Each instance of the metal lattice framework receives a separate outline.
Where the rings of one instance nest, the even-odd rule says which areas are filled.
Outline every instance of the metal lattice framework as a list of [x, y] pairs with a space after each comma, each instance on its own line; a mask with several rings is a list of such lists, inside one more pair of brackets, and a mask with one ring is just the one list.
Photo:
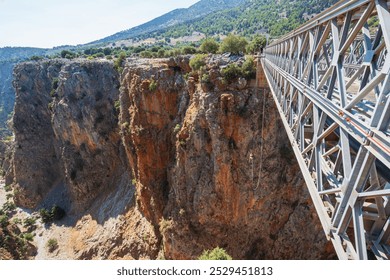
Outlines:
[[390, 0], [371, 0], [359, 1], [353, 0], [339, 2], [297, 29], [267, 46], [261, 61], [265, 74], [302, 171], [317, 212], [327, 237], [331, 240], [340, 259], [390, 259], [390, 130], [389, 126], [390, 110], [390, 56], [388, 52], [390, 45], [390, 15], [389, 8]]

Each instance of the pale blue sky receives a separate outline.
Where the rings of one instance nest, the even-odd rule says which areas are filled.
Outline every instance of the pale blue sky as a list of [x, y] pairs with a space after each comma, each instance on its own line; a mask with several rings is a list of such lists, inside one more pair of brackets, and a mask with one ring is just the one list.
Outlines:
[[0, 47], [11, 46], [48, 47], [63, 45], [73, 45], [87, 43], [111, 35], [115, 33], [141, 24], [172, 10], [176, 8], [187, 8], [200, 0], [0, 0]]

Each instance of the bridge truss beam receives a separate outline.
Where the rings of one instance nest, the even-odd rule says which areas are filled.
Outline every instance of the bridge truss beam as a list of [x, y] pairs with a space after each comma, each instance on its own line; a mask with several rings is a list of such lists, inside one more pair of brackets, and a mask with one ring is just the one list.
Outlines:
[[390, 56], [388, 52], [390, 45], [390, 0], [342, 0], [294, 31], [268, 45], [261, 60], [265, 74], [302, 171], [315, 207], [326, 235], [332, 242], [340, 259], [390, 259], [390, 101]]

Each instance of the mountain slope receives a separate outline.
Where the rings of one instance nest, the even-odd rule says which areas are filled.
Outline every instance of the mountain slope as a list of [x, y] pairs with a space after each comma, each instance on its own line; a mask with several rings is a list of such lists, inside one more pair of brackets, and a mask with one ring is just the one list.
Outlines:
[[176, 9], [159, 17], [152, 20], [148, 22], [130, 29], [123, 31], [117, 33], [97, 41], [92, 42], [91, 44], [102, 43], [110, 42], [119, 40], [126, 39], [137, 36], [147, 33], [166, 28], [191, 20], [203, 17], [214, 12], [222, 10], [229, 9], [239, 6], [249, 0], [202, 0], [197, 3], [186, 9]]
[[154, 37], [160, 38], [169, 37], [177, 38], [190, 35], [194, 32], [200, 32], [209, 36], [218, 35], [225, 35], [232, 32], [247, 36], [251, 36], [256, 33], [260, 32], [266, 32], [275, 37], [282, 35], [296, 28], [314, 15], [319, 13], [337, 2], [337, 0], [282, 0], [276, 1], [272, 0], [248, 0], [235, 7], [214, 12], [203, 17], [194, 19], [165, 29], [156, 31], [152, 33], [145, 34], [140, 38]]

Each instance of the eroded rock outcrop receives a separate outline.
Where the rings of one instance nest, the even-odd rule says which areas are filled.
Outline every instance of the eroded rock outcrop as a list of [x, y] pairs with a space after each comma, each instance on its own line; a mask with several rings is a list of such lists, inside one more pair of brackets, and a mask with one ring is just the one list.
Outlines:
[[23, 64], [16, 67], [15, 148], [13, 158], [14, 181], [18, 191], [17, 201], [21, 205], [33, 208], [45, 202], [64, 202], [69, 208], [80, 212], [69, 241], [77, 258], [156, 258], [159, 253], [170, 259], [182, 259], [197, 258], [203, 250], [218, 246], [223, 247], [236, 259], [317, 259], [334, 257], [334, 253], [327, 243], [317, 218], [271, 96], [264, 87], [256, 88], [255, 81], [239, 78], [227, 83], [221, 76], [221, 69], [233, 61], [240, 64], [244, 58], [231, 58], [224, 56], [210, 56], [202, 73], [189, 75], [189, 56], [172, 59], [128, 59], [120, 78], [109, 61], [62, 60]]

